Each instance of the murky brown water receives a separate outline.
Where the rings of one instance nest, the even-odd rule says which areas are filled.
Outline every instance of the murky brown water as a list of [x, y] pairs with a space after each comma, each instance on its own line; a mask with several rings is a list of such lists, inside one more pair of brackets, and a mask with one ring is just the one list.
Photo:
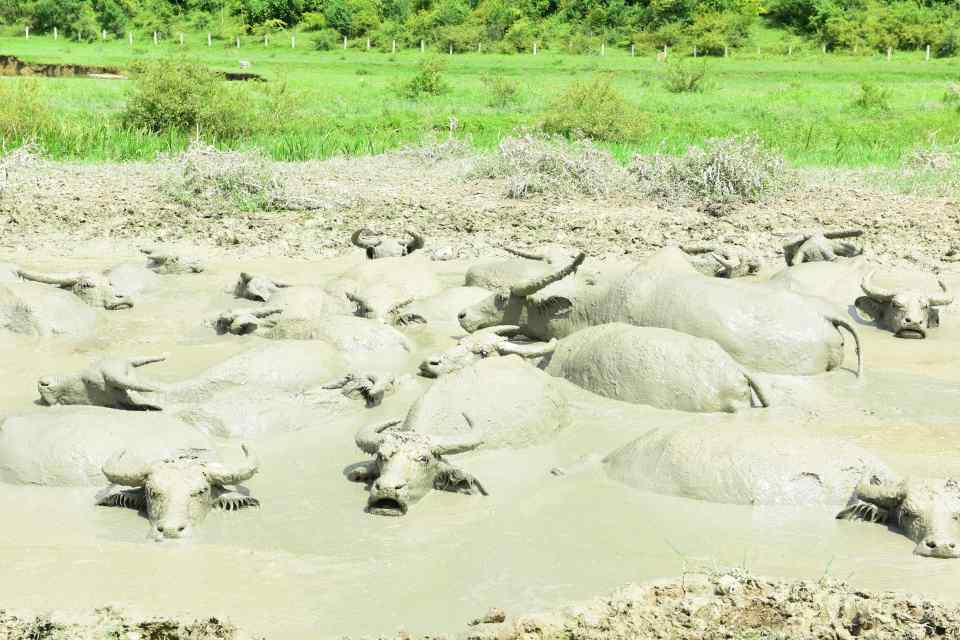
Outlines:
[[[773, 380], [771, 399], [788, 398], [790, 405], [732, 416], [683, 414], [606, 401], [565, 385], [571, 399], [574, 423], [547, 446], [521, 450], [482, 451], [457, 458], [490, 490], [488, 499], [433, 492], [400, 520], [366, 515], [364, 487], [344, 480], [342, 468], [365, 458], [352, 443], [355, 429], [369, 421], [403, 414], [418, 388], [387, 399], [382, 407], [298, 432], [265, 437], [255, 443], [263, 462], [260, 474], [247, 484], [264, 506], [258, 511], [212, 513], [191, 541], [175, 545], [147, 542], [147, 523], [132, 511], [92, 507], [93, 490], [0, 485], [0, 567], [0, 602], [5, 609], [87, 609], [112, 604], [151, 614], [217, 615], [272, 638], [293, 638], [453, 630], [493, 605], [515, 612], [559, 605], [608, 591], [622, 583], [672, 575], [699, 561], [745, 566], [759, 574], [799, 577], [840, 576], [864, 588], [914, 590], [950, 600], [960, 600], [960, 561], [936, 561], [912, 556], [913, 543], [880, 527], [835, 521], [833, 508], [756, 508], [712, 504], [637, 492], [594, 472], [555, 478], [548, 470], [592, 454], [605, 454], [652, 428], [751, 421], [759, 428], [793, 428], [847, 437], [880, 454], [900, 473], [960, 474], [956, 435], [960, 426], [960, 327], [945, 313], [942, 328], [924, 342], [899, 340], [871, 328], [863, 328], [868, 376], [860, 383], [846, 370], [811, 378]], [[100, 354], [170, 354], [169, 362], [150, 368], [151, 375], [171, 380], [187, 377], [254, 344], [257, 338], [217, 337], [200, 323], [205, 316], [235, 303], [227, 292], [241, 267], [299, 283], [316, 283], [350, 264], [344, 259], [319, 263], [277, 260], [246, 264], [215, 264], [203, 275], [165, 276], [160, 290], [145, 295], [135, 310], [103, 313], [96, 341], [0, 337], [0, 413], [30, 410], [41, 374], [78, 369]], [[450, 337], [439, 332], [417, 335], [411, 366]], [[103, 268], [132, 255], [53, 265], [16, 258], [38, 268]], [[442, 264], [452, 286], [466, 265]]]

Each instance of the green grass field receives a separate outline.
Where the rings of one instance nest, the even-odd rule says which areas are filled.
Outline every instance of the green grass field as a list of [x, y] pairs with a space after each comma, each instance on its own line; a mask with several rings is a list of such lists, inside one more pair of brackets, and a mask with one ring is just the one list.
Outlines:
[[[284, 78], [292, 91], [303, 93], [299, 113], [272, 128], [226, 144], [235, 147], [257, 146], [281, 161], [376, 153], [431, 136], [447, 136], [451, 116], [460, 123], [455, 134], [487, 149], [519, 127], [536, 127], [552, 99], [575, 80], [610, 73], [616, 86], [648, 121], [641, 139], [604, 144], [622, 161], [637, 153], [675, 153], [709, 138], [754, 132], [797, 165], [838, 166], [894, 165], [913, 147], [934, 142], [948, 146], [960, 142], [960, 110], [942, 100], [951, 82], [960, 80], [960, 60], [924, 60], [921, 52], [900, 52], [889, 62], [882, 56], [842, 56], [807, 50], [790, 57], [736, 51], [729, 59], [708, 59], [709, 87], [701, 94], [672, 94], [662, 86], [663, 65], [649, 51], [631, 58], [628, 51], [608, 49], [607, 55], [570, 55], [549, 51], [533, 55], [470, 54], [447, 56], [450, 93], [414, 101], [398, 97], [396, 82], [412, 75], [423, 56], [416, 49], [393, 54], [357, 49], [314, 52], [307, 33], [300, 35], [297, 49], [290, 49], [289, 37], [275, 37], [269, 46], [249, 38], [240, 49], [218, 40], [208, 49], [205, 34], [187, 34], [185, 47], [172, 40], [156, 45], [141, 35], [132, 48], [125, 40], [86, 44], [37, 36], [0, 38], [0, 53], [16, 55], [27, 61], [127, 66], [132, 61], [179, 54], [190, 56], [216, 69], [240, 71], [238, 60], [246, 60], [273, 84]], [[56, 126], [43, 128], [36, 139], [50, 157], [86, 160], [153, 159], [158, 152], [181, 150], [193, 132], [158, 135], [124, 129], [116, 119], [130, 89], [127, 81], [57, 78], [42, 80], [44, 99], [56, 116]], [[508, 106], [492, 107], [484, 76], [513, 79], [520, 84], [519, 98]], [[890, 91], [889, 109], [866, 109], [853, 105], [864, 80]], [[263, 100], [261, 89], [246, 82], [241, 99]], [[0, 82], [24, 82], [18, 78], [0, 78]], [[21, 140], [3, 140], [8, 148]]]

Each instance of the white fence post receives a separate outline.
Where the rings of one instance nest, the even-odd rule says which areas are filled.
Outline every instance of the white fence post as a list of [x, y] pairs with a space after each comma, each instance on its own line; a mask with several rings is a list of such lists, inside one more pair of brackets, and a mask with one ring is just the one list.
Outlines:
[[179, 42], [180, 46], [183, 46], [185, 41], [185, 37], [183, 33], [181, 32], [179, 35]]
[[482, 53], [482, 42], [478, 42], [478, 53]]
[[925, 57], [925, 61], [929, 61], [930, 59], [931, 51], [931, 47], [928, 43], [926, 46]]
[[371, 47], [371, 42], [370, 38], [367, 38], [366, 45], [367, 52], [368, 51], [370, 51]]
[[425, 53], [425, 40], [423, 39], [421, 39], [420, 43], [420, 47], [421, 53]]
[[892, 57], [892, 48], [888, 46], [886, 52], [886, 57], [887, 61], [890, 61]]
[[212, 47], [212, 35], [209, 31], [207, 35], [207, 40], [208, 48], [211, 47]]
[[348, 46], [347, 37], [348, 36], [344, 36], [343, 39], [343, 49], [346, 50]]
[[296, 48], [296, 36], [297, 35], [293, 34], [291, 36], [291, 48], [294, 49]]
[[606, 52], [606, 48], [605, 43], [604, 41], [601, 45], [601, 56], [605, 56]]
[[107, 37], [107, 33], [106, 30], [102, 30], [101, 33], [101, 40], [104, 41], [105, 41]]
[[827, 52], [827, 46], [825, 42], [822, 46], [822, 52], [825, 56]]
[[635, 44], [631, 44], [631, 57], [635, 57], [636, 52], [636, 48]]
[[693, 57], [696, 58], [697, 56], [697, 48], [695, 45], [693, 48]]
[[727, 45], [725, 45], [724, 48], [724, 58], [727, 58], [729, 54]]
[[54, 40], [58, 40], [58, 28], [56, 27], [54, 27]]
[[395, 54], [396, 52], [396, 41], [394, 38], [392, 41], [392, 53]]
[[158, 43], [158, 34], [155, 30], [153, 33], [153, 40], [155, 45], [159, 44]]
[[133, 47], [133, 32], [128, 32], [128, 40], [129, 46]]
[[30, 29], [28, 25], [26, 28], [25, 26], [25, 39], [29, 39], [30, 35]]
[[241, 44], [240, 39], [240, 35], [236, 36], [236, 48], [240, 49]]

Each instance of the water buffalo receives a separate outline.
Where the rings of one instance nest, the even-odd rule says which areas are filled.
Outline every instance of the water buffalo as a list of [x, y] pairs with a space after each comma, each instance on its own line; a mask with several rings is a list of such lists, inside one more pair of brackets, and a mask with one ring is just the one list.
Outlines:
[[581, 330], [542, 350], [548, 352], [546, 372], [569, 381], [596, 394], [622, 401], [650, 405], [658, 408], [697, 412], [731, 412], [754, 406], [769, 406], [766, 394], [753, 376], [714, 342], [667, 329], [634, 326], [621, 323], [610, 323]]
[[137, 410], [158, 410], [162, 407], [155, 400], [141, 394], [163, 392], [165, 386], [157, 382], [142, 380], [137, 373], [137, 368], [164, 361], [166, 357], [136, 357], [132, 358], [112, 358], [99, 361], [79, 373], [43, 376], [37, 384], [41, 400], [45, 405], [89, 405]]
[[668, 329], [715, 341], [741, 364], [753, 370], [774, 373], [809, 375], [831, 370], [843, 364], [844, 342], [839, 327], [853, 334], [858, 356], [857, 376], [862, 373], [862, 355], [858, 334], [848, 321], [822, 313], [822, 307], [797, 294], [731, 279], [705, 278], [688, 265], [679, 249], [666, 249], [649, 261], [619, 276], [586, 282], [570, 278], [585, 258], [584, 253], [551, 274], [512, 286], [509, 291], [498, 292], [460, 313], [460, 325], [469, 332], [495, 325], [519, 325], [526, 336], [544, 341], [569, 335], [586, 327], [613, 322]]
[[678, 430], [655, 429], [605, 457], [602, 465], [612, 478], [640, 490], [712, 502], [747, 505], [845, 505], [837, 515], [837, 519], [881, 521], [916, 542], [915, 554], [931, 557], [951, 558], [960, 556], [956, 548], [960, 538], [960, 483], [930, 478], [898, 479], [880, 459], [860, 447], [837, 438], [808, 435], [785, 430], [706, 425]]
[[108, 310], [129, 309], [134, 305], [131, 297], [119, 295], [115, 290], [109, 277], [103, 274], [93, 273], [44, 273], [20, 269], [18, 273], [25, 280], [45, 284], [55, 285], [64, 290], [73, 293], [85, 303], [96, 308], [103, 308]]
[[235, 297], [265, 303], [270, 301], [274, 294], [281, 289], [288, 288], [289, 284], [266, 277], [253, 275], [246, 272], [241, 272], [234, 289], [234, 293]]
[[939, 311], [937, 307], [950, 305], [954, 300], [943, 280], [938, 281], [942, 294], [932, 295], [913, 290], [903, 291], [896, 291], [884, 289], [873, 283], [873, 272], [862, 279], [861, 288], [866, 295], [857, 298], [854, 304], [859, 310], [875, 320], [878, 327], [892, 332], [895, 337], [921, 339], [926, 337], [927, 329], [939, 327]]
[[[433, 270], [430, 259], [414, 257], [397, 257], [363, 261], [325, 285], [324, 290], [330, 295], [353, 304], [357, 315], [371, 319], [392, 320], [393, 312], [412, 302], [439, 294], [445, 288]], [[298, 287], [293, 287], [288, 291], [295, 291]]]
[[393, 420], [364, 427], [356, 434], [356, 444], [364, 452], [376, 457], [373, 461], [352, 467], [348, 473], [349, 480], [371, 483], [366, 509], [369, 514], [391, 516], [401, 516], [406, 514], [410, 506], [435, 489], [463, 493], [488, 495], [476, 478], [449, 463], [444, 457], [473, 450], [483, 443], [482, 435], [473, 429], [469, 416], [463, 415], [464, 419], [471, 427], [470, 432], [449, 436], [427, 435], [416, 431], [395, 429], [404, 421]]
[[356, 231], [351, 237], [352, 244], [364, 250], [367, 258], [371, 260], [392, 257], [401, 257], [406, 256], [424, 247], [425, 243], [423, 235], [414, 229], [410, 228], [406, 229], [405, 233], [409, 238], [402, 239], [385, 237], [373, 233], [365, 227]]
[[848, 242], [844, 242], [840, 240], [863, 236], [863, 230], [856, 229], [817, 233], [800, 234], [793, 237], [783, 245], [784, 257], [788, 266], [795, 266], [805, 262], [828, 261], [833, 261], [840, 257], [854, 257], [863, 253], [863, 248]]
[[893, 481], [885, 481], [872, 477], [857, 484], [849, 504], [837, 515], [838, 519], [870, 521], [887, 525], [900, 531], [917, 544], [913, 553], [921, 556], [946, 559], [960, 557], [960, 483], [952, 479], [910, 478]]
[[511, 338], [520, 334], [519, 326], [497, 326], [483, 329], [460, 339], [457, 345], [441, 353], [434, 354], [421, 363], [420, 372], [424, 377], [435, 378], [464, 369], [483, 359], [503, 355], [519, 355], [523, 357], [535, 358], [547, 354], [551, 349], [554, 343], [529, 345], [511, 342]]
[[761, 265], [759, 260], [753, 256], [749, 256], [739, 249], [731, 247], [712, 244], [704, 244], [700, 245], [683, 245], [679, 248], [690, 257], [690, 263], [703, 275], [727, 278], [734, 278], [754, 275], [760, 271]]
[[13, 333], [46, 337], [62, 335], [76, 337], [84, 337], [93, 333], [96, 322], [96, 312], [69, 292], [53, 287], [21, 282], [0, 284], [0, 328]]
[[103, 465], [103, 475], [114, 485], [97, 496], [97, 505], [132, 508], [145, 511], [150, 523], [152, 537], [156, 540], [185, 538], [191, 535], [194, 527], [203, 521], [211, 509], [235, 510], [259, 506], [259, 501], [239, 491], [226, 488], [239, 484], [254, 476], [259, 468], [259, 462], [246, 445], [242, 445], [245, 460], [242, 464], [229, 465], [209, 460], [209, 451], [188, 450], [148, 463], [121, 450]]
[[205, 264], [198, 258], [184, 255], [159, 247], [146, 247], [140, 249], [141, 253], [145, 254], [148, 260], [147, 267], [157, 273], [170, 275], [175, 274], [202, 273], [205, 269]]

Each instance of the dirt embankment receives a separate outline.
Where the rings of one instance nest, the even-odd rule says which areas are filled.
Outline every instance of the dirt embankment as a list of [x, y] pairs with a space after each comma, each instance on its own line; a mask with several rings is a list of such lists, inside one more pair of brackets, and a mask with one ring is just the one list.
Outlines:
[[564, 194], [543, 194], [520, 200], [507, 198], [505, 181], [469, 178], [471, 158], [433, 161], [397, 153], [373, 157], [272, 165], [290, 197], [318, 203], [309, 210], [244, 213], [229, 208], [179, 205], [162, 189], [168, 172], [163, 163], [96, 164], [35, 162], [10, 170], [5, 189], [0, 184], [0, 245], [59, 253], [85, 251], [85, 241], [168, 241], [199, 245], [227, 254], [321, 257], [347, 252], [351, 233], [362, 226], [397, 232], [412, 224], [428, 236], [428, 248], [450, 245], [462, 257], [474, 256], [502, 243], [521, 244], [556, 242], [579, 246], [592, 254], [645, 255], [668, 244], [720, 240], [735, 244], [774, 262], [782, 261], [779, 232], [825, 228], [864, 227], [867, 252], [880, 262], [917, 264], [931, 268], [945, 267], [942, 258], [953, 245], [960, 245], [960, 208], [950, 199], [896, 195], [858, 184], [847, 172], [806, 173], [796, 189], [763, 203], [745, 205], [720, 218], [687, 203], [656, 203], [627, 190], [600, 199]]
[[724, 573], [686, 575], [679, 581], [641, 586], [630, 585], [609, 596], [561, 610], [512, 618], [495, 611], [475, 622], [462, 636], [471, 640], [634, 640], [638, 638], [672, 640], [775, 639], [782, 640], [849, 640], [853, 638], [912, 640], [939, 638], [960, 638], [960, 609], [917, 597], [885, 592], [874, 593], [855, 590], [842, 581], [825, 578], [817, 582], [759, 579], [739, 571]]

